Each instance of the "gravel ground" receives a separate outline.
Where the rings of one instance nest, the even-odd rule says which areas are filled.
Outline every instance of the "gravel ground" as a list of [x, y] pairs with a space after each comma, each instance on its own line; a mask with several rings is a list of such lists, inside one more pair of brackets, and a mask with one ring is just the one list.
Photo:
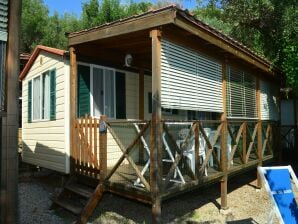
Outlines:
[[[253, 171], [230, 179], [228, 186], [229, 191], [228, 196], [228, 202], [229, 210], [223, 214], [219, 212], [220, 200], [219, 184], [215, 184], [180, 196], [163, 203], [162, 214], [162, 223], [236, 223], [240, 224], [251, 223], [257, 223], [261, 224], [266, 223], [270, 206], [269, 198], [264, 190], [258, 191], [255, 187], [255, 171]], [[20, 222], [25, 224], [42, 223], [48, 224], [72, 223], [75, 221], [75, 217], [61, 209], [50, 210], [51, 204], [50, 198], [61, 186], [61, 177], [54, 173], [47, 173], [44, 175], [40, 175], [21, 177], [19, 185], [19, 200]], [[151, 217], [151, 208], [149, 206], [110, 194], [106, 194], [101, 202], [97, 207], [92, 217], [89, 219], [90, 223], [150, 223]], [[276, 218], [274, 223], [277, 223]]]

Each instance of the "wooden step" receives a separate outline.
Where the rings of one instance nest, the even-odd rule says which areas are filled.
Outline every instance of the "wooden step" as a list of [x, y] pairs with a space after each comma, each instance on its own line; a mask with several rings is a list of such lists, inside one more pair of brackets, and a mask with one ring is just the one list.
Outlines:
[[67, 210], [76, 215], [80, 215], [83, 209], [83, 208], [79, 206], [74, 204], [71, 200], [69, 200], [62, 198], [57, 199], [59, 198], [55, 199], [54, 198], [53, 202], [63, 208]]
[[84, 185], [94, 188], [96, 188], [97, 184], [98, 186], [99, 180], [91, 177], [80, 174], [76, 174], [76, 182], [77, 182]]
[[89, 187], [76, 182], [72, 182], [68, 183], [65, 187], [65, 189], [66, 189], [81, 196], [85, 198], [89, 198], [91, 197], [93, 192], [94, 192], [94, 189], [93, 189]]

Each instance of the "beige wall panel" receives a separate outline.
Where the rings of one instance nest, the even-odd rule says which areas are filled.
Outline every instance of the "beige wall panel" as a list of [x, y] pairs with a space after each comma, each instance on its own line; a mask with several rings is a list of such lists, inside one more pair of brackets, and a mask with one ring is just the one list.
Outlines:
[[[23, 81], [22, 98], [23, 96], [22, 113], [23, 125], [22, 129], [23, 141], [23, 157], [24, 161], [32, 164], [62, 172], [66, 172], [65, 133], [64, 123], [65, 93], [65, 71], [64, 63], [61, 56], [57, 56], [52, 54], [41, 52], [37, 58]], [[32, 123], [28, 123], [28, 81], [55, 67], [56, 69], [56, 120], [52, 121], [32, 121]]]

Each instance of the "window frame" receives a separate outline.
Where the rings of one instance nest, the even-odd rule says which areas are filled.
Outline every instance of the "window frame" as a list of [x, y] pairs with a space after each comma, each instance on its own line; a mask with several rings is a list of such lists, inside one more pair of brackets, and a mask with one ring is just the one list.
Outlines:
[[[93, 96], [94, 90], [94, 82], [93, 84], [94, 78], [93, 69], [96, 68], [104, 70], [102, 71], [109, 70], [113, 72], [113, 87], [114, 89], [113, 100], [114, 116], [112, 117], [109, 116], [109, 119], [116, 119], [116, 71], [118, 71], [114, 68], [109, 67], [100, 65], [86, 63], [82, 62], [79, 62], [76, 64], [84, 66], [89, 66], [90, 70], [90, 75], [89, 73], [90, 79], [90, 94], [89, 98], [90, 102], [90, 116], [94, 117], [95, 118], [99, 118], [99, 117], [94, 115], [94, 100]], [[103, 104], [104, 106], [105, 107], [105, 91], [106, 93], [105, 77], [106, 75], [104, 71], [103, 74], [103, 78], [104, 86], [103, 84], [104, 98], [103, 96], [104, 101]], [[100, 116], [103, 115], [107, 115], [105, 113], [105, 109], [104, 107], [103, 109], [103, 114], [100, 114]]]
[[[48, 70], [34, 77], [27, 82], [32, 81], [31, 96], [31, 112], [30, 110], [31, 116], [31, 122], [49, 121], [51, 120], [50, 117], [50, 94], [51, 85], [50, 80], [50, 71], [52, 70]], [[39, 118], [35, 118], [34, 115], [34, 107], [36, 106], [34, 102], [34, 94], [35, 96], [34, 89], [34, 80], [36, 79], [39, 78], [39, 86], [40, 90], [39, 101]], [[47, 118], [43, 118], [43, 100], [44, 102], [43, 96], [44, 96], [47, 95], [49, 99], [48, 100], [49, 104], [48, 105], [47, 111], [48, 109], [48, 114]], [[48, 76], [48, 89], [49, 93], [47, 94], [44, 93], [43, 79], [47, 74]]]

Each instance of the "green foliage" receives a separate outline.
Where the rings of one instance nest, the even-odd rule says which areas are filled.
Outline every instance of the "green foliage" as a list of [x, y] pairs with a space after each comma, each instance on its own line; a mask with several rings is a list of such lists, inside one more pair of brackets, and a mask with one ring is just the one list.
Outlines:
[[67, 38], [65, 37], [65, 33], [81, 29], [81, 25], [75, 15], [69, 14], [65, 14], [60, 17], [56, 11], [53, 16], [49, 16], [49, 10], [44, 4], [42, 0], [23, 0], [22, 10], [21, 27], [21, 50], [24, 52], [30, 52], [39, 44], [48, 46], [53, 47], [65, 49], [67, 48]]
[[26, 52], [31, 52], [31, 51], [37, 44], [41, 44], [42, 43], [42, 39], [46, 31], [48, 20], [47, 16], [49, 12], [47, 7], [44, 5], [42, 0], [23, 0], [22, 7], [21, 31], [22, 35], [21, 40], [21, 49]]
[[39, 44], [63, 49], [67, 49], [67, 39], [64, 33], [67, 33], [97, 26], [137, 14], [143, 13], [149, 10], [152, 6], [152, 4], [148, 2], [143, 2], [137, 3], [131, 0], [126, 4], [120, 4], [120, 0], [101, 0], [100, 2], [97, 0], [91, 0], [82, 4], [82, 14], [80, 18], [78, 18], [73, 14], [66, 13], [61, 16], [55, 11], [53, 15], [49, 15], [49, 10], [44, 4], [43, 0], [23, 0], [21, 31], [21, 50], [24, 52], [30, 52]]
[[199, 18], [218, 29], [222, 30], [227, 34], [243, 43], [258, 53], [273, 61], [276, 66], [282, 68], [287, 78], [286, 84], [294, 89], [298, 95], [297, 59], [298, 31], [298, 19], [297, 0], [215, 0], [209, 0], [207, 4], [203, 6], [202, 1], [197, 1], [198, 6], [195, 13]]

